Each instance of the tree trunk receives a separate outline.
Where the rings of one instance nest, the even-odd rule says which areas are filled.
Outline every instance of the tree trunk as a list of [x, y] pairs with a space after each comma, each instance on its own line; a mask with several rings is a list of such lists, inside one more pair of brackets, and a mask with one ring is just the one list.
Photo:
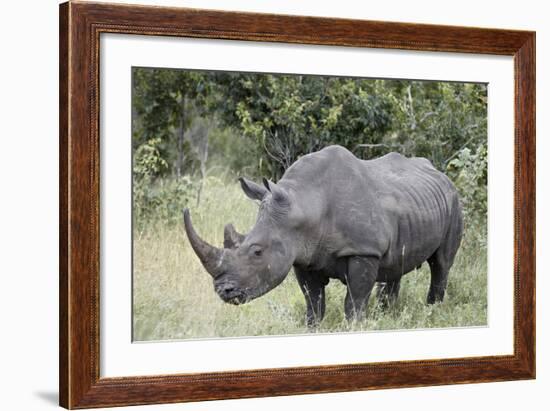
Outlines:
[[186, 100], [185, 96], [182, 96], [181, 104], [180, 117], [180, 126], [178, 131], [177, 142], [177, 150], [176, 173], [178, 179], [182, 176], [182, 171], [184, 159], [184, 149], [185, 127], [185, 114]]
[[201, 178], [197, 192], [197, 201], [196, 206], [199, 207], [201, 198], [201, 195], [204, 183], [204, 180], [206, 176], [206, 165], [208, 157], [209, 144], [208, 140], [209, 136], [209, 128], [207, 128], [205, 136], [205, 141], [202, 155], [199, 154], [200, 160], [200, 168]]

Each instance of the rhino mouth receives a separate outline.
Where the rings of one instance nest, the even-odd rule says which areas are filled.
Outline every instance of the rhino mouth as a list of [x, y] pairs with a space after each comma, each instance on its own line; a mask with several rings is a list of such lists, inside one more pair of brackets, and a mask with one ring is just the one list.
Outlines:
[[225, 302], [234, 305], [239, 305], [244, 304], [252, 299], [246, 290], [240, 289], [234, 286], [230, 283], [221, 283], [215, 285], [215, 290], [219, 297]]
[[240, 305], [245, 304], [265, 294], [270, 289], [268, 285], [266, 285], [259, 287], [251, 287], [241, 288], [236, 283], [231, 280], [223, 280], [214, 283], [214, 287], [215, 291], [224, 302], [234, 305]]
[[249, 298], [244, 295], [239, 295], [227, 300], [224, 301], [227, 303], [237, 306], [237, 305], [241, 305], [247, 303], [249, 300]]
[[241, 305], [246, 303], [251, 300], [250, 299], [246, 293], [242, 291], [233, 291], [235, 292], [226, 293], [222, 294], [218, 293], [221, 299], [225, 302], [234, 305]]

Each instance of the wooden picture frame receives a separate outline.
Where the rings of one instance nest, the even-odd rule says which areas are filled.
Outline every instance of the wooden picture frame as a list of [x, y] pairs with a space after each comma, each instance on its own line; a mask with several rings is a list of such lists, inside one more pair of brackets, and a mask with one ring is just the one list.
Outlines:
[[[60, 405], [67, 408], [83, 408], [330, 392], [528, 379], [535, 378], [535, 32], [308, 17], [198, 10], [194, 9], [68, 2], [60, 5], [60, 334]], [[99, 255], [100, 251], [99, 190], [99, 55], [100, 33], [110, 33], [240, 40], [446, 52], [476, 53], [513, 56], [515, 77], [514, 278], [514, 355], [324, 366], [116, 378], [100, 378], [99, 365], [100, 342], [99, 335]]]

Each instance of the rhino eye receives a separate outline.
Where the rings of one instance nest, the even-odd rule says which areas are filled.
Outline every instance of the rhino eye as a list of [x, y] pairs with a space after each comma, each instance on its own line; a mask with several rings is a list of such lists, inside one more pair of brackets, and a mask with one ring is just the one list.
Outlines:
[[260, 246], [256, 245], [252, 245], [250, 250], [253, 255], [257, 257], [261, 256], [263, 252], [262, 248]]

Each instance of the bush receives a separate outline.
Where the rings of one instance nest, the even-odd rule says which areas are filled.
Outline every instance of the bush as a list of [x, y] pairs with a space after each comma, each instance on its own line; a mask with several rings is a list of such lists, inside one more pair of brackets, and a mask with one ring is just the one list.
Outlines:
[[181, 215], [182, 209], [189, 206], [192, 202], [196, 200], [197, 187], [198, 183], [188, 176], [184, 176], [180, 178], [169, 178], [161, 179], [151, 182], [147, 179], [135, 180], [133, 190], [134, 197], [133, 201], [134, 221], [138, 227], [142, 227], [149, 222], [159, 222], [171, 226], [181, 221]]
[[471, 231], [477, 233], [477, 241], [486, 242], [486, 231], [480, 228], [486, 227], [487, 213], [487, 147], [481, 144], [474, 153], [470, 148], [463, 148], [454, 159], [450, 161], [447, 167], [447, 173], [453, 181], [459, 192], [463, 208], [466, 230], [470, 227], [475, 228]]

